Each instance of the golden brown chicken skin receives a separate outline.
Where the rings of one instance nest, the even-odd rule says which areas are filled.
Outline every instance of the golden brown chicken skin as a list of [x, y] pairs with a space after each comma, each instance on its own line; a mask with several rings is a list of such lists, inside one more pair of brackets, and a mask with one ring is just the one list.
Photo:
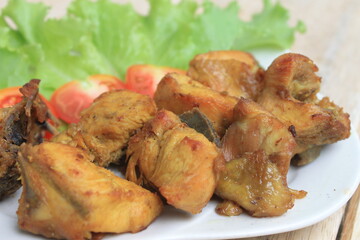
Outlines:
[[349, 137], [350, 133], [350, 124], [349, 115], [327, 98], [324, 98], [319, 101], [316, 96], [320, 87], [320, 78], [315, 74], [318, 70], [317, 66], [308, 58], [299, 54], [288, 53], [281, 56], [276, 59], [267, 70], [265, 74], [265, 87], [258, 100], [259, 104], [272, 113], [288, 126], [293, 125], [296, 133], [295, 139], [298, 145], [296, 153], [301, 153], [313, 147], [320, 145], [329, 144]]
[[98, 97], [89, 108], [85, 109], [81, 114], [80, 120], [77, 124], [73, 124], [67, 131], [55, 137], [53, 141], [67, 144], [81, 148], [87, 151], [94, 156], [94, 162], [100, 166], [107, 166], [111, 163], [116, 163], [123, 154], [129, 139], [135, 132], [138, 128], [142, 127], [145, 122], [153, 117], [156, 112], [156, 106], [153, 100], [148, 96], [125, 90], [118, 90], [105, 93]]
[[234, 97], [244, 97], [254, 99], [256, 99], [263, 88], [263, 78], [264, 70], [259, 65], [255, 59], [251, 54], [245, 52], [233, 50], [226, 51], [213, 51], [195, 56], [191, 61], [187, 75], [191, 78], [219, 92], [225, 92]]
[[146, 123], [142, 130], [130, 139], [127, 152], [128, 164], [126, 174], [127, 179], [137, 183], [150, 185], [155, 187], [166, 200], [167, 203], [177, 208], [194, 214], [199, 213], [208, 202], [213, 195], [218, 175], [218, 167], [221, 160], [217, 147], [204, 136], [193, 129], [188, 127], [173, 113], [165, 110], [161, 110], [156, 114], [155, 118]]
[[228, 129], [222, 140], [222, 149], [226, 163], [226, 169], [222, 174], [216, 189], [216, 194], [226, 200], [231, 200], [243, 208], [250, 214], [257, 217], [280, 216], [293, 206], [294, 199], [298, 197], [302, 197], [305, 193], [292, 190], [288, 188], [286, 178], [292, 156], [296, 147], [296, 143], [291, 131], [278, 119], [255, 102], [249, 99], [241, 98], [234, 109], [234, 122]]
[[190, 110], [196, 107], [212, 122], [215, 130], [221, 137], [225, 132], [226, 128], [230, 125], [233, 119], [233, 109], [239, 99], [226, 95], [213, 90], [186, 76], [174, 73], [170, 73], [165, 76], [158, 85], [154, 99], [159, 109], [165, 109], [173, 112], [176, 114], [181, 114]]
[[19, 161], [23, 190], [19, 203], [17, 214], [19, 227], [23, 230], [49, 238], [79, 240], [84, 239], [91, 239], [93, 232], [100, 233], [112, 233], [137, 232], [147, 227], [160, 213], [162, 209], [162, 202], [158, 196], [129, 181], [116, 176], [110, 171], [91, 163], [92, 156], [81, 149], [58, 143], [47, 142], [36, 146], [22, 145]]

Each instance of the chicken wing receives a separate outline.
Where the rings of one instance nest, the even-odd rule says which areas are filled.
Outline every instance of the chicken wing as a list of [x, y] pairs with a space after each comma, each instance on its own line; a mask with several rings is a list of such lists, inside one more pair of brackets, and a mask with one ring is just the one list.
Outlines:
[[67, 131], [55, 137], [53, 141], [71, 145], [81, 148], [85, 150], [94, 156], [94, 162], [100, 166], [107, 166], [111, 163], [117, 163], [122, 155], [125, 154], [124, 150], [126, 147], [129, 139], [135, 132], [138, 128], [142, 127], [145, 122], [153, 117], [156, 112], [156, 106], [153, 100], [148, 96], [125, 90], [106, 92], [98, 97], [89, 108], [85, 109], [81, 114], [80, 121], [76, 124], [71, 125]]
[[259, 104], [279, 118], [282, 122], [288, 126], [293, 125], [296, 133], [295, 139], [298, 145], [296, 153], [301, 153], [309, 149], [320, 145], [329, 144], [349, 137], [350, 133], [350, 124], [349, 115], [327, 98], [320, 100], [317, 99], [316, 94], [319, 90], [320, 86], [320, 78], [315, 74], [318, 70], [317, 66], [308, 58], [299, 54], [288, 53], [281, 56], [276, 59], [267, 70], [265, 74], [265, 87], [258, 100]]
[[194, 214], [200, 212], [210, 199], [214, 192], [218, 174], [218, 169], [221, 163], [221, 159], [217, 147], [204, 136], [193, 129], [188, 127], [174, 114], [165, 110], [161, 110], [156, 114], [155, 118], [146, 123], [142, 130], [130, 139], [127, 152], [128, 165], [126, 173], [127, 179], [139, 184], [152, 185], [157, 189], [170, 205], [183, 210]]
[[23, 95], [23, 100], [19, 103], [9, 108], [0, 109], [0, 200], [16, 191], [21, 185], [19, 178], [20, 176], [16, 163], [17, 155], [19, 147], [22, 143], [36, 144], [41, 143], [45, 128], [47, 130], [47, 124], [46, 120], [50, 117], [46, 106], [38, 95], [38, 87], [40, 80], [33, 79], [19, 90]]
[[221, 92], [225, 92], [234, 97], [244, 97], [254, 99], [256, 99], [263, 88], [263, 80], [264, 70], [259, 65], [255, 59], [251, 54], [245, 52], [233, 50], [229, 50], [227, 51], [213, 51], [195, 56], [193, 60], [191, 60], [189, 69], [187, 75], [191, 78], [214, 90]]
[[27, 144], [21, 146], [19, 161], [23, 190], [19, 203], [17, 214], [19, 227], [24, 230], [50, 238], [63, 239], [91, 239], [93, 232], [119, 233], [128, 232], [137, 232], [147, 227], [160, 213], [162, 209], [162, 202], [158, 196], [133, 183], [118, 177], [108, 170], [91, 163], [92, 156], [81, 149], [58, 143], [47, 142], [33, 147]]
[[157, 88], [154, 99], [159, 109], [163, 108], [173, 112], [176, 114], [181, 114], [190, 110], [195, 107], [199, 108], [202, 113], [205, 114], [212, 123], [217, 133], [222, 137], [225, 132], [226, 128], [230, 125], [233, 119], [233, 109], [239, 99], [223, 94], [222, 94], [207, 87], [198, 82], [193, 80], [186, 76], [174, 73], [168, 74], [162, 79]]

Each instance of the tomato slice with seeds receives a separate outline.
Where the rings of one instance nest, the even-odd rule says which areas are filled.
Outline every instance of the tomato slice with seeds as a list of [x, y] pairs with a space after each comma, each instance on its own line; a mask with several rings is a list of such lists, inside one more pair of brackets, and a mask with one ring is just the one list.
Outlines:
[[82, 82], [78, 81], [72, 81], [65, 84], [56, 90], [53, 94], [50, 101], [55, 108], [58, 114], [59, 118], [68, 123], [77, 123], [80, 119], [80, 115], [81, 111], [90, 106], [95, 98], [96, 98], [101, 94], [110, 90], [120, 89], [124, 89], [125, 87], [124, 83], [120, 80], [114, 76], [101, 74], [90, 76], [87, 80]]
[[0, 108], [5, 108], [10, 107], [14, 105], [22, 100], [22, 95], [19, 91], [20, 87], [8, 87], [10, 88], [1, 89], [0, 92]]
[[[21, 101], [23, 96], [20, 92], [19, 89], [22, 87], [18, 86], [15, 86], [17, 87], [11, 87], [3, 89], [0, 89], [0, 108], [5, 108], [13, 106]], [[42, 100], [47, 106], [50, 112], [55, 116], [57, 116], [56, 110], [46, 98], [40, 94], [40, 97]]]

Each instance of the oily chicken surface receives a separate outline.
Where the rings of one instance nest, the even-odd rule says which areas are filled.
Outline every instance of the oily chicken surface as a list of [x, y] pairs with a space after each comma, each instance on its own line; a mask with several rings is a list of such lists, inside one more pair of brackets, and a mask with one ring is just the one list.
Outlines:
[[195, 81], [188, 77], [180, 74], [170, 73], [165, 76], [160, 82], [155, 93], [154, 99], [158, 108], [161, 109], [165, 109], [173, 112], [176, 114], [181, 114], [190, 110], [196, 107], [211, 121], [216, 132], [222, 137], [225, 132], [226, 128], [230, 125], [233, 119], [233, 109], [238, 100], [237, 98], [215, 91], [205, 86], [199, 82]]
[[159, 197], [135, 184], [119, 177], [104, 168], [97, 166], [91, 162], [92, 156], [78, 148], [58, 143], [47, 142], [36, 146], [22, 145], [19, 160], [23, 190], [19, 203], [17, 214], [19, 227], [24, 230], [50, 238], [63, 239], [91, 239], [93, 233], [110, 233], [137, 232], [147, 227], [160, 213], [162, 209], [162, 203]]
[[216, 194], [223, 198], [234, 202], [243, 208], [251, 215], [257, 217], [263, 217], [278, 216], [283, 214], [289, 209], [293, 207], [295, 196], [294, 194], [303, 195], [304, 193], [295, 191], [288, 188], [286, 177], [291, 159], [294, 153], [296, 147], [296, 143], [291, 131], [280, 121], [275, 116], [268, 112], [256, 103], [249, 99], [241, 98], [234, 109], [234, 123], [230, 126], [222, 140], [222, 149], [226, 162], [225, 169], [222, 173], [216, 189]]
[[286, 178], [290, 163], [290, 161], [294, 154], [295, 149], [297, 145], [290, 129], [273, 115], [255, 102], [249, 99], [241, 98], [234, 109], [234, 122], [228, 129], [222, 140], [222, 150], [226, 161], [229, 161], [238, 157], [247, 152], [256, 152], [262, 149], [272, 162], [275, 163], [280, 173]]
[[59, 142], [82, 148], [94, 156], [94, 162], [100, 166], [107, 166], [111, 163], [117, 163], [120, 157], [125, 153], [123, 148], [126, 148], [129, 138], [133, 135], [138, 128], [142, 127], [145, 122], [153, 117], [156, 111], [156, 107], [154, 102], [149, 96], [143, 95], [127, 90], [120, 90], [105, 93], [95, 99], [92, 105], [81, 113], [81, 117], [79, 122], [70, 126], [68, 130], [54, 138], [53, 142]]
[[247, 211], [251, 216], [258, 217], [265, 217], [280, 216], [293, 207], [294, 203], [294, 198], [291, 191], [288, 187], [277, 167], [268, 157], [263, 150], [260, 150], [255, 152], [242, 154], [241, 156], [226, 163], [226, 169], [220, 177], [219, 182], [216, 188], [216, 194], [226, 200], [230, 200], [237, 204]]
[[0, 109], [0, 200], [13, 193], [21, 186], [19, 170], [16, 165], [17, 155], [19, 147], [22, 143], [28, 143], [34, 145], [42, 142], [44, 131], [47, 128], [46, 121], [49, 117], [48, 109], [38, 94], [38, 87], [40, 80], [33, 79], [28, 83], [23, 86], [20, 90], [23, 96], [23, 100], [12, 107]]
[[206, 204], [207, 204], [214, 192], [218, 174], [218, 169], [221, 162], [218, 150], [214, 143], [211, 143], [205, 136], [186, 126], [176, 115], [169, 111], [161, 110], [156, 114], [154, 118], [146, 123], [142, 130], [130, 139], [127, 152], [128, 164], [126, 172], [127, 179], [142, 185], [150, 185], [156, 188], [162, 196], [166, 199], [167, 203], [175, 207], [191, 213], [199, 213]]
[[[265, 87], [257, 102], [281, 120], [285, 124], [288, 126], [294, 125], [295, 138], [298, 145], [295, 153], [302, 153], [308, 150], [315, 153], [317, 151], [311, 149], [325, 144], [329, 144], [349, 137], [350, 133], [350, 122], [348, 113], [344, 113], [342, 109], [333, 103], [326, 97], [319, 101], [316, 96], [320, 88], [321, 79], [315, 74], [318, 70], [317, 66], [308, 58], [300, 54], [288, 53], [277, 58], [266, 71], [264, 79], [265, 83]], [[310, 153], [302, 155], [309, 157], [317, 155]]]
[[197, 55], [192, 59], [189, 65], [189, 69], [187, 75], [191, 78], [216, 91], [221, 92], [225, 92], [231, 96], [238, 97], [242, 97], [256, 99], [263, 88], [263, 78], [264, 70], [259, 65], [255, 59], [251, 54], [245, 52], [233, 50], [229, 50], [227, 51], [213, 51]]

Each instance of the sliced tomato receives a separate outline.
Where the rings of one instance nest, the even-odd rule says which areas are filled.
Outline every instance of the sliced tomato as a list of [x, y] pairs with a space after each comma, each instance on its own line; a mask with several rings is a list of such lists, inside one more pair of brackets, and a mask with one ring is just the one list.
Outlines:
[[22, 100], [22, 95], [19, 90], [21, 88], [19, 87], [12, 87], [8, 88], [2, 89], [0, 91], [0, 108], [3, 108], [10, 107], [18, 103]]
[[[18, 103], [22, 100], [22, 95], [19, 90], [22, 87], [18, 86], [15, 86], [17, 87], [11, 87], [3, 89], [0, 90], [0, 108], [4, 108], [13, 106]], [[55, 116], [57, 116], [56, 110], [46, 98], [40, 94], [40, 97], [42, 100], [47, 106], [51, 113]]]
[[[4, 108], [13, 106], [18, 103], [23, 99], [22, 96], [24, 96], [20, 93], [19, 89], [22, 87], [19, 86], [15, 87], [11, 87], [3, 89], [0, 90], [0, 108]], [[52, 114], [57, 118], [57, 114], [55, 109], [47, 99], [41, 95], [39, 96], [42, 100], [47, 106], [47, 107]], [[46, 139], [51, 139], [52, 135], [50, 132], [46, 131], [44, 137]]]
[[153, 97], [156, 90], [157, 86], [160, 81], [167, 73], [174, 72], [182, 74], [187, 74], [184, 70], [168, 67], [159, 66], [151, 65], [132, 65], [127, 69], [126, 78], [126, 87], [133, 91]]
[[92, 82], [99, 84], [100, 86], [104, 86], [107, 87], [108, 90], [123, 89], [124, 89], [124, 84], [121, 80], [114, 76], [110, 75], [100, 74], [96, 74], [98, 75], [93, 75], [89, 77], [89, 81]]
[[93, 100], [103, 93], [110, 90], [121, 89], [125, 88], [124, 84], [117, 78], [113, 76], [109, 75], [103, 75], [102, 74], [90, 76], [85, 82], [73, 81], [65, 84], [56, 90], [53, 94], [50, 101], [55, 108], [58, 114], [58, 117], [68, 123], [77, 123], [79, 120], [81, 111], [88, 107], [92, 104]]

